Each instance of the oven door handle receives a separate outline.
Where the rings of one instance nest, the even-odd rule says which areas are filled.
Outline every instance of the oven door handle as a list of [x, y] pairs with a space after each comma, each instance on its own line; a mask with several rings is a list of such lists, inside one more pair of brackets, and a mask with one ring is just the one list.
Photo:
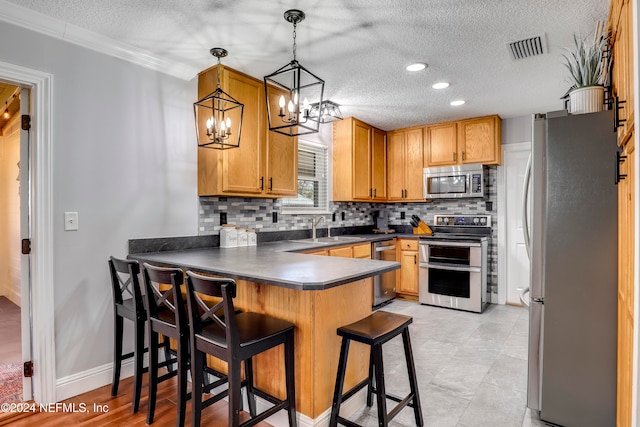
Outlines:
[[465, 266], [458, 266], [449, 264], [429, 263], [421, 263], [420, 266], [433, 269], [448, 270], [453, 271], [472, 272], [476, 272], [478, 273], [482, 272], [481, 267]]
[[420, 242], [420, 245], [427, 246], [432, 246], [453, 247], [479, 247], [483, 245], [478, 242], [466, 242], [444, 241], [440, 241], [430, 240], [428, 241], [424, 241]]

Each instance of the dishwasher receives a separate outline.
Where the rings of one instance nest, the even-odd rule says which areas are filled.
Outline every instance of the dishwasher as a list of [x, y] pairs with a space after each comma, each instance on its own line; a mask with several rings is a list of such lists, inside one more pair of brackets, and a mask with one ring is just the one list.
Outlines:
[[[378, 275], [374, 276], [373, 285], [373, 305], [374, 307], [382, 304], [396, 297], [396, 270]], [[396, 261], [396, 246], [393, 240], [384, 240], [386, 241], [372, 242], [372, 251], [374, 259], [377, 260]]]

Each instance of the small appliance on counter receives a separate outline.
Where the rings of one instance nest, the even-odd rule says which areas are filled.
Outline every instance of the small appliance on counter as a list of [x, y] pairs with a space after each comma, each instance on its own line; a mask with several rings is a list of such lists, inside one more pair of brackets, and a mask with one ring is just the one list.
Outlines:
[[375, 233], [385, 234], [394, 233], [395, 230], [388, 228], [388, 219], [386, 211], [374, 211], [374, 225], [375, 227], [373, 231]]

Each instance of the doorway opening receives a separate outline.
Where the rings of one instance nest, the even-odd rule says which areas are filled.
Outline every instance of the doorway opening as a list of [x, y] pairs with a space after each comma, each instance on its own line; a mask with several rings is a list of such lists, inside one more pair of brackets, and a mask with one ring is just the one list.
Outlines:
[[[20, 116], [21, 90], [18, 86], [0, 82], [0, 325], [0, 341], [2, 345], [0, 349], [0, 402], [5, 403], [21, 402], [23, 398], [23, 364], [21, 323], [21, 307], [29, 309], [28, 295], [25, 299], [21, 291], [21, 219], [20, 186], [20, 151], [21, 137], [20, 133], [21, 123]], [[24, 397], [31, 399], [30, 395]]]
[[[53, 255], [52, 198], [52, 129], [51, 124], [53, 75], [0, 61], [0, 84], [19, 88], [19, 101], [18, 121], [20, 166], [19, 171], [19, 215], [18, 256], [20, 260], [19, 272], [21, 369], [27, 361], [32, 368], [32, 377], [22, 377], [23, 399], [32, 399], [37, 403], [47, 404], [56, 402], [54, 305]], [[15, 162], [8, 179], [17, 171]], [[15, 191], [15, 187], [6, 191]]]

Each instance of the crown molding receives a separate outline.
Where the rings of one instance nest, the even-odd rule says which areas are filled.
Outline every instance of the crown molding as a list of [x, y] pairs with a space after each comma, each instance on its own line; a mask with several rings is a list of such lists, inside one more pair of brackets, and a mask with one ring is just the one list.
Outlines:
[[190, 80], [196, 76], [200, 70], [156, 56], [150, 52], [79, 27], [4, 0], [0, 0], [0, 20], [12, 24], [55, 38], [93, 50], [109, 56], [115, 57], [165, 74], [185, 80]]

